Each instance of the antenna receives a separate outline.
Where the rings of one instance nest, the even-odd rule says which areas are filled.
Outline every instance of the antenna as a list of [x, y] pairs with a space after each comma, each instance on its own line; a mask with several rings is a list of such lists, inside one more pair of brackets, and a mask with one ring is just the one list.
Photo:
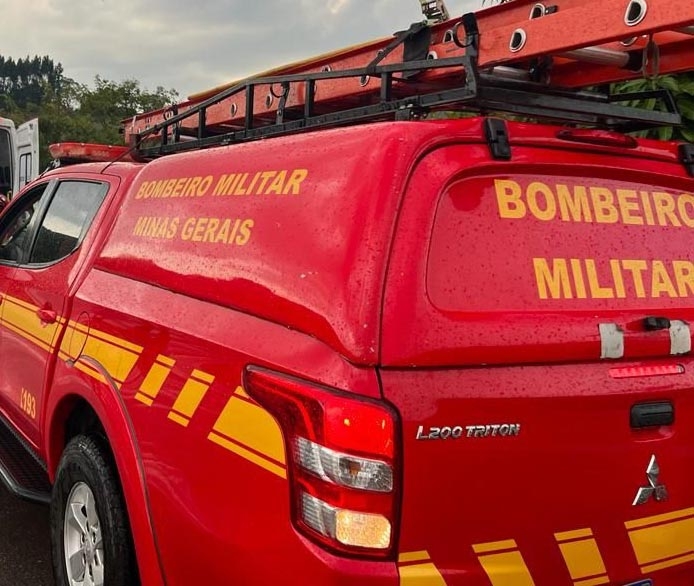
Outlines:
[[421, 9], [429, 24], [437, 24], [449, 20], [449, 13], [445, 5], [445, 0], [420, 0]]

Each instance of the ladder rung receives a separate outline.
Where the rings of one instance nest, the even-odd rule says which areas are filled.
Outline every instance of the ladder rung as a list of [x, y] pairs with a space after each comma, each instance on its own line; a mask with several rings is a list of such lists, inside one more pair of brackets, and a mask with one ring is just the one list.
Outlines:
[[[579, 61], [568, 61], [553, 67], [551, 74], [553, 84], [576, 88], [592, 86], [638, 78], [643, 74], [638, 71], [632, 71], [610, 65], [599, 65], [593, 64], [589, 66]], [[661, 33], [655, 36], [659, 48], [659, 73], [664, 74], [672, 74], [689, 71], [694, 71], [694, 37], [668, 33]], [[636, 51], [641, 51], [643, 46], [631, 46]], [[664, 39], [662, 43], [659, 39]]]
[[559, 56], [564, 58], [601, 65], [611, 65], [619, 68], [623, 68], [627, 66], [631, 60], [630, 55], [628, 52], [596, 47], [587, 47], [589, 48], [579, 49], [562, 53]]

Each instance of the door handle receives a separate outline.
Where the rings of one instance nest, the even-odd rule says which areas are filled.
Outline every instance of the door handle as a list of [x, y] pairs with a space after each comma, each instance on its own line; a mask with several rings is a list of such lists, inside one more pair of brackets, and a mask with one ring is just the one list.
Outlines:
[[659, 426], [666, 426], [673, 425], [674, 421], [674, 406], [669, 400], [660, 402], [644, 403], [633, 405], [631, 409], [630, 420], [631, 428], [636, 429]]
[[37, 314], [42, 323], [51, 324], [56, 322], [57, 318], [57, 313], [52, 310], [46, 308], [37, 310]]

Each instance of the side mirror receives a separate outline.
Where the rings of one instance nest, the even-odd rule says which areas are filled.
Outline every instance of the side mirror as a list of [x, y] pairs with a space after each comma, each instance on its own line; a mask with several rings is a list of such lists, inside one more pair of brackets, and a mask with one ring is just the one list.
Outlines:
[[0, 211], [1, 213], [6, 206], [8, 202], [8, 199], [6, 195], [0, 194]]

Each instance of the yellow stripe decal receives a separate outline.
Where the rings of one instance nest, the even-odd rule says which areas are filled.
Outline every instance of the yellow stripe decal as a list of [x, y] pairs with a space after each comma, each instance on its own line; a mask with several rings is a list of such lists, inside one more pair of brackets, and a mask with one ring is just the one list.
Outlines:
[[398, 563], [408, 563], [420, 561], [427, 561], [430, 559], [427, 551], [417, 551], [415, 552], [401, 553], [398, 557]]
[[154, 401], [152, 399], [141, 393], [136, 393], [135, 398], [135, 399], [139, 401], [147, 406], [151, 406], [152, 405]]
[[683, 564], [694, 561], [694, 554], [687, 554], [689, 555], [682, 556], [661, 562], [649, 565], [642, 567], [642, 573], [647, 574], [659, 570]]
[[285, 468], [270, 461], [232, 442], [213, 432], [208, 435], [208, 439], [222, 447], [265, 469], [286, 480], [287, 476]]
[[153, 402], [157, 397], [165, 381], [169, 375], [176, 361], [165, 356], [159, 355], [140, 386], [139, 391], [134, 397], [147, 405], [151, 406]]
[[6, 297], [2, 318], [3, 324], [9, 329], [26, 339], [46, 350], [50, 350], [52, 347], [53, 340], [59, 327], [59, 323], [48, 324], [42, 323], [37, 314], [38, 308], [27, 304], [11, 297]]
[[[169, 413], [169, 418], [179, 422], [181, 417], [190, 420], [193, 416], [201, 403], [208, 390], [211, 383], [215, 377], [198, 370], [193, 370], [191, 376], [184, 385], [173, 406], [171, 413]], [[172, 416], [178, 414], [178, 419]]]
[[229, 400], [213, 427], [214, 431], [269, 458], [281, 464], [285, 464], [285, 448], [281, 429], [275, 419], [266, 411], [258, 405], [241, 398], [244, 394], [243, 389], [239, 386]]
[[100, 333], [90, 329], [82, 354], [88, 356], [100, 363], [106, 370], [111, 378], [118, 383], [122, 384], [127, 378], [134, 367], [143, 349], [142, 347], [137, 347], [139, 351], [135, 352], [125, 349], [119, 344], [114, 344], [106, 341], [103, 337], [99, 335]]
[[502, 541], [492, 542], [487, 543], [477, 544], [472, 546], [475, 553], [483, 553], [499, 551], [511, 549], [516, 549], [517, 547], [515, 540], [506, 540]]
[[250, 399], [250, 397], [245, 390], [240, 386], [238, 386], [235, 391], [235, 394], [240, 397], [247, 399]]
[[398, 562], [399, 564], [400, 586], [446, 586], [446, 583], [437, 567], [431, 560], [427, 551], [414, 551], [416, 552], [403, 553], [399, 555]]
[[653, 565], [660, 567], [668, 567], [685, 563], [690, 560], [694, 551], [694, 516], [683, 519], [677, 520], [662, 524], [629, 531], [629, 537], [638, 562], [643, 572], [652, 571]]
[[77, 369], [100, 382], [108, 384], [106, 378], [98, 371], [94, 369], [89, 365], [81, 361], [77, 361], [74, 365]]
[[534, 582], [520, 551], [508, 551], [510, 552], [488, 554], [479, 556], [479, 561], [493, 586], [534, 586]]
[[105, 343], [111, 346], [116, 346], [124, 350], [139, 354], [143, 351], [143, 347], [135, 344], [102, 331], [94, 330], [90, 328], [89, 331], [89, 335], [102, 343]]
[[51, 348], [50, 344], [38, 339], [22, 329], [8, 323], [4, 321], [4, 326], [9, 330], [13, 331], [21, 337], [31, 342], [45, 351], [50, 352]]
[[[559, 543], [559, 547], [571, 577], [575, 585], [592, 586], [586, 582], [598, 584], [609, 582], [605, 565], [596, 541], [592, 536], [592, 530], [588, 528], [575, 531], [555, 534], [555, 537]], [[566, 542], [567, 536], [574, 538], [579, 535], [585, 538]], [[564, 539], [563, 544], [560, 538]]]
[[192, 375], [191, 373], [191, 378], [200, 382], [210, 384], [213, 382], [215, 377], [203, 371], [197, 370], [193, 370]]
[[588, 579], [575, 582], [574, 583], [575, 586], [597, 586], [605, 584], [609, 584], [609, 579], [606, 575], [601, 577]]
[[694, 507], [686, 509], [640, 519], [629, 521], [624, 524], [627, 529], [631, 529], [653, 525], [687, 517], [694, 516]]
[[187, 427], [190, 421], [190, 419], [181, 416], [174, 412], [171, 412], [168, 414], [168, 418], [173, 421], [177, 423], [178, 423], [184, 427]]
[[561, 542], [568, 541], [576, 539], [584, 538], [593, 536], [593, 531], [589, 528], [585, 528], [587, 529], [582, 529], [557, 533], [554, 534], [557, 542]]

